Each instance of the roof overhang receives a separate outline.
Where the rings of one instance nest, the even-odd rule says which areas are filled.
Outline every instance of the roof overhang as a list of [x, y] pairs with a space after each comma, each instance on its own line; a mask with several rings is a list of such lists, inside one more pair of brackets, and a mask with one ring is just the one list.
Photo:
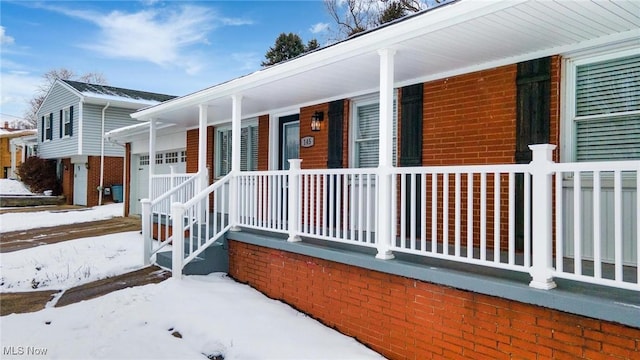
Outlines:
[[242, 95], [242, 118], [296, 109], [302, 106], [377, 92], [379, 85], [379, 49], [389, 48], [395, 50], [395, 87], [454, 76], [465, 73], [547, 56], [585, 50], [605, 45], [627, 43], [631, 46], [640, 47], [640, 1], [576, 1], [554, 0], [543, 1], [527, 0], [479, 1], [461, 0], [454, 3], [430, 10], [291, 60], [215, 86], [144, 109], [132, 114], [134, 118], [145, 121], [152, 119], [185, 127], [195, 127], [198, 123], [198, 105], [208, 106], [208, 124], [230, 122], [232, 107], [231, 95]]
[[[139, 123], [115, 129], [105, 133], [104, 137], [107, 141], [115, 143], [125, 143], [143, 139], [148, 139], [150, 124], [149, 122], [141, 122]], [[162, 134], [180, 131], [180, 129], [176, 129], [175, 124], [169, 123], [157, 123], [156, 128], [157, 134], [162, 135]]]

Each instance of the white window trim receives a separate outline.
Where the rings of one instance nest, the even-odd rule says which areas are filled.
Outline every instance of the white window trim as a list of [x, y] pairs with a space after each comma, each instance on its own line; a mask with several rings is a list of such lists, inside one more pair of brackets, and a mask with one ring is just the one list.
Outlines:
[[[575, 135], [576, 135], [575, 122], [576, 118], [575, 107], [575, 89], [576, 73], [577, 67], [582, 65], [614, 59], [628, 56], [637, 55], [637, 48], [629, 48], [619, 49], [606, 50], [597, 53], [591, 52], [581, 55], [576, 55], [572, 57], [567, 57], [563, 59], [561, 89], [562, 98], [561, 101], [561, 149], [560, 156], [562, 162], [572, 162], [576, 161]], [[601, 116], [599, 115], [581, 117], [581, 119], [596, 118]]]
[[[214, 178], [217, 179], [221, 178], [219, 166], [216, 166], [219, 164], [221, 153], [219, 150], [219, 146], [220, 146], [218, 141], [219, 133], [227, 131], [232, 130], [232, 124], [228, 123], [220, 126], [216, 126], [215, 130], [214, 139]], [[241, 120], [241, 129], [244, 128], [253, 126], [257, 128], [259, 123], [257, 118], [250, 118], [252, 119]]]
[[[73, 120], [71, 117], [71, 110], [70, 112], [71, 107], [69, 106], [70, 107], [63, 108], [63, 119], [62, 123], [63, 129], [63, 138], [69, 138], [72, 136], [71, 135], [67, 133], [67, 124], [71, 124]], [[71, 127], [71, 125], [68, 126]]]
[[[45, 119], [44, 138], [45, 138], [44, 142], [48, 142], [53, 140], [53, 118], [50, 112], [49, 114], [44, 115]], [[47, 135], [48, 130], [52, 131], [51, 132], [51, 136]]]
[[[356, 168], [356, 146], [355, 148], [356, 139], [355, 132], [356, 134], [357, 107], [379, 103], [380, 101], [379, 93], [375, 93], [351, 99], [349, 113], [349, 152], [348, 156], [350, 168]], [[396, 118], [396, 128], [394, 129], [395, 133], [393, 146], [396, 146], [396, 159], [393, 160], [397, 162], [397, 153], [398, 155], [397, 142], [398, 132], [397, 125], [400, 121]], [[398, 108], [398, 90], [394, 88], [394, 102], [396, 105], [396, 109]], [[399, 116], [396, 110], [395, 116], [398, 118]]]

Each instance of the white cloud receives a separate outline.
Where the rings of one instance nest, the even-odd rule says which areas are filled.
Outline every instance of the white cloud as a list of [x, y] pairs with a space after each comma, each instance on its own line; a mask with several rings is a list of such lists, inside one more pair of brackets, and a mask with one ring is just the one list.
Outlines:
[[5, 31], [5, 27], [1, 26], [0, 27], [0, 44], [4, 45], [13, 44], [14, 42], [14, 38], [10, 36], [6, 35]]
[[[30, 75], [29, 73], [20, 71], [7, 72], [3, 71], [0, 75], [0, 105], [2, 109], [0, 116], [0, 123], [4, 124], [5, 121], [13, 122], [18, 118], [22, 118], [28, 102], [36, 92], [42, 81], [42, 77]], [[5, 61], [3, 58], [3, 68]]]
[[312, 25], [310, 29], [309, 30], [311, 33], [316, 34], [324, 32], [329, 28], [329, 24], [327, 23], [319, 23]]
[[48, 6], [49, 10], [58, 12], [93, 23], [100, 29], [100, 35], [92, 38], [93, 42], [82, 44], [82, 47], [98, 53], [108, 57], [148, 61], [166, 67], [179, 67], [189, 74], [195, 74], [203, 67], [205, 62], [195, 51], [194, 45], [207, 46], [211, 45], [206, 35], [216, 28], [222, 26], [235, 26], [252, 24], [251, 20], [220, 17], [212, 8], [192, 5], [180, 5], [153, 9], [148, 9], [130, 13], [119, 11], [113, 11], [107, 14], [99, 14], [95, 12]]

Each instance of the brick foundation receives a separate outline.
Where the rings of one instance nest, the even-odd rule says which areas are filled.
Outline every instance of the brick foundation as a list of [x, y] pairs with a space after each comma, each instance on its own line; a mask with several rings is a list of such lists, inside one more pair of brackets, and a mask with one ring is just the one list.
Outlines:
[[627, 359], [640, 358], [640, 329], [566, 313], [541, 307], [456, 289], [310, 257], [233, 241], [229, 241], [230, 266], [229, 274], [238, 281], [249, 284], [270, 297], [281, 300], [345, 334], [353, 337], [390, 359], [509, 359], [513, 358], [532, 359], [552, 358], [557, 359], [581, 358], [598, 359]]

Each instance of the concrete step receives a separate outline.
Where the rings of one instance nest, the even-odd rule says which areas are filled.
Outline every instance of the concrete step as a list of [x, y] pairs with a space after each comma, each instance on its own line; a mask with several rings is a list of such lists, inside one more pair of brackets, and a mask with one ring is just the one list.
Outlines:
[[[204, 250], [201, 254], [184, 266], [183, 270], [183, 274], [188, 275], [204, 275], [216, 272], [228, 272], [228, 266], [229, 262], [228, 249], [226, 237], [223, 237]], [[156, 262], [158, 266], [168, 269], [172, 269], [172, 252], [170, 251], [156, 253]]]

